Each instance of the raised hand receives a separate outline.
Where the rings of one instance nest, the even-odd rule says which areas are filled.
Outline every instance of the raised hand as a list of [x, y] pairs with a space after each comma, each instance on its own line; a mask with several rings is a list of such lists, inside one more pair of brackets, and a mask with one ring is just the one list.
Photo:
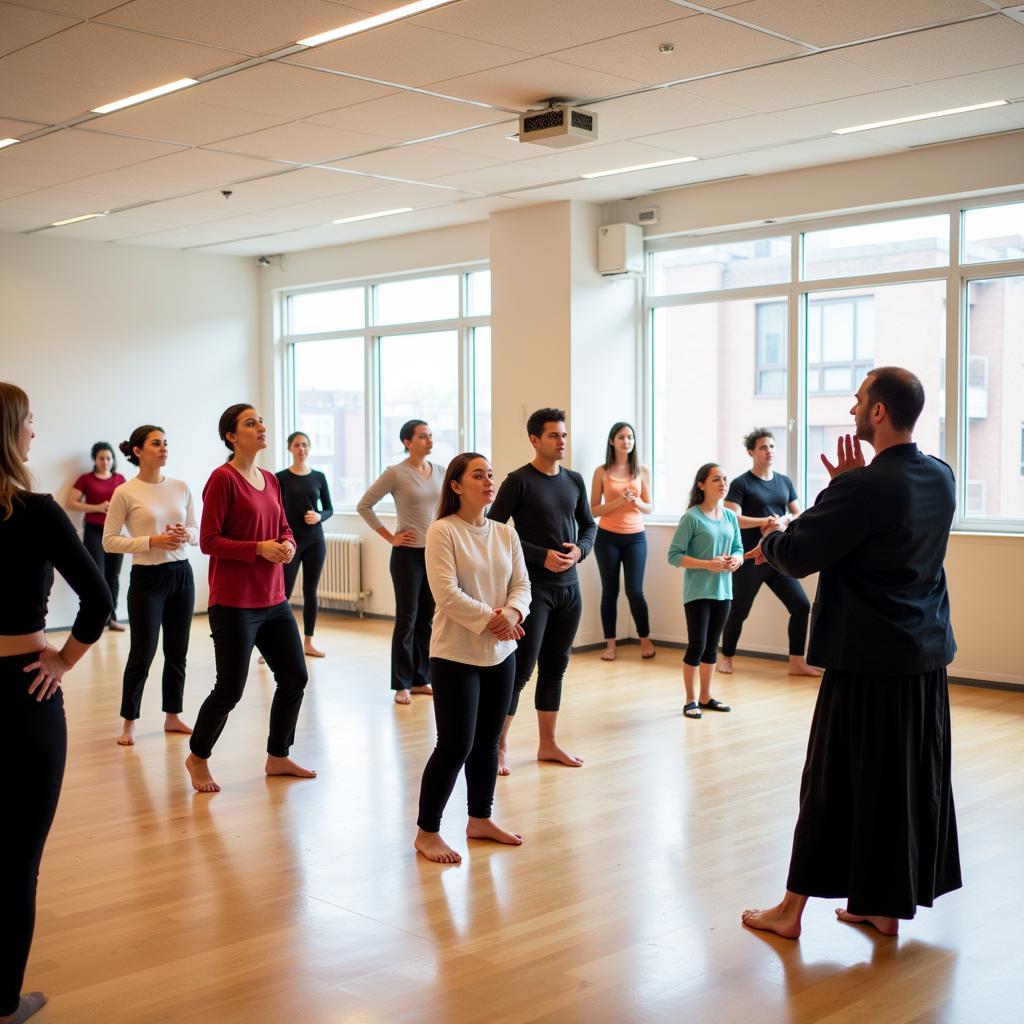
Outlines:
[[851, 469], [861, 468], [866, 465], [859, 438], [848, 434], [840, 437], [837, 442], [837, 462], [834, 466], [822, 452], [820, 458], [831, 479]]

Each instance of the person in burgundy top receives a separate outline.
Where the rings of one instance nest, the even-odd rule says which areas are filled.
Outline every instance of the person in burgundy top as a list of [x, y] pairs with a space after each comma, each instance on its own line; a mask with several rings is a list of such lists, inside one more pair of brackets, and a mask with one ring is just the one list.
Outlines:
[[92, 471], [82, 474], [74, 483], [68, 504], [72, 510], [84, 513], [83, 540], [86, 548], [104, 576], [112, 597], [112, 611], [107, 624], [110, 630], [120, 632], [125, 628], [117, 622], [117, 606], [123, 555], [119, 553], [108, 553], [104, 551], [102, 540], [107, 510], [114, 490], [126, 481], [116, 470], [116, 459], [112, 446], [106, 442], [100, 441], [92, 445], [91, 454], [94, 465]]
[[221, 789], [210, 774], [208, 760], [231, 712], [243, 694], [253, 647], [257, 647], [275, 675], [276, 687], [271, 709], [265, 773], [313, 779], [316, 773], [302, 767], [288, 757], [308, 677], [298, 628], [285, 596], [283, 566], [295, 556], [295, 541], [284, 514], [277, 477], [255, 465], [259, 452], [266, 448], [265, 427], [259, 414], [249, 403], [230, 406], [219, 419], [219, 434], [231, 453], [227, 463], [213, 471], [203, 491], [204, 504], [200, 529], [200, 549], [210, 556], [208, 613], [215, 650], [216, 683], [200, 709], [190, 741], [191, 752], [185, 763], [193, 786], [198, 792], [215, 792]]

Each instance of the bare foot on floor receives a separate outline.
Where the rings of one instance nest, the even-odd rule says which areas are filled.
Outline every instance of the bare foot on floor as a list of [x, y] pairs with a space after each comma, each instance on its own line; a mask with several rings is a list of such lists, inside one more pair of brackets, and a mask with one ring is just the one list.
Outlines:
[[791, 676], [821, 677], [823, 674], [822, 670], [809, 665], [803, 656], [790, 656], [789, 660], [788, 673]]
[[412, 700], [409, 691], [404, 689], [394, 691], [394, 703], [402, 705], [408, 705], [412, 703]]
[[537, 759], [541, 761], [557, 762], [570, 767], [581, 767], [584, 763], [582, 758], [568, 752], [556, 744], [551, 744], [547, 745], [542, 745], [538, 748]]
[[452, 848], [440, 837], [439, 833], [428, 833], [419, 828], [414, 843], [414, 848], [429, 861], [445, 864], [460, 864], [462, 860], [461, 854]]
[[135, 728], [134, 721], [124, 720], [121, 734], [117, 737], [117, 744], [121, 746], [130, 746], [135, 744]]
[[717, 672], [724, 674], [733, 674], [734, 671], [732, 658], [721, 656], [717, 663]]
[[167, 714], [165, 718], [164, 731], [168, 733], [179, 733], [187, 735], [191, 735], [193, 731], [177, 714]]
[[417, 686], [413, 686], [410, 691], [411, 693], [432, 696], [433, 694], [432, 687], [429, 685]]
[[742, 923], [746, 926], [754, 929], [772, 932], [788, 939], [798, 939], [801, 933], [801, 928], [799, 916], [784, 912], [781, 904], [765, 910], [755, 909], [745, 910], [742, 915]]
[[498, 769], [497, 773], [499, 777], [504, 776], [509, 776], [511, 773], [507, 763], [507, 748], [503, 746], [499, 745], [498, 752]]
[[899, 919], [890, 917], [853, 915], [844, 909], [836, 908], [837, 919], [842, 922], [858, 924], [869, 924], [873, 926], [884, 935], [892, 937], [898, 935], [899, 927]]
[[287, 757], [277, 757], [268, 755], [266, 763], [265, 770], [267, 776], [289, 776], [307, 779], [316, 778], [317, 774], [315, 770], [306, 769]]
[[467, 825], [466, 834], [468, 839], [488, 840], [507, 845], [522, 845], [523, 838], [520, 834], [510, 832], [498, 826], [490, 819], [482, 819], [470, 817]]
[[600, 660], [608, 662], [616, 660], [617, 651], [616, 650], [616, 646], [614, 642], [608, 643], [604, 652], [600, 656]]
[[653, 641], [649, 637], [640, 638], [641, 654], [642, 659], [650, 659], [655, 657], [656, 651]]
[[310, 638], [306, 638], [304, 645], [304, 653], [306, 657], [323, 658], [325, 657], [325, 653], [314, 646]]
[[185, 765], [188, 772], [194, 789], [201, 793], [210, 793], [219, 792], [221, 788], [214, 780], [209, 770], [207, 759], [202, 759], [191, 753], [186, 759]]

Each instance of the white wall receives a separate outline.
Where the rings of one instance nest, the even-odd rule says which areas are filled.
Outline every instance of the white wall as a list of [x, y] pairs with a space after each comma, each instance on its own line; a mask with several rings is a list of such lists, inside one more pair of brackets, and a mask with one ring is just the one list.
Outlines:
[[[257, 280], [253, 262], [236, 257], [169, 252], [156, 249], [0, 233], [0, 377], [24, 388], [31, 398], [37, 435], [29, 462], [39, 490], [52, 493], [63, 503], [76, 476], [90, 468], [89, 448], [98, 439], [116, 446], [140, 423], [153, 422], [166, 428], [171, 448], [168, 474], [187, 481], [198, 499], [209, 473], [227, 455], [216, 433], [222, 409], [236, 401], [258, 401], [260, 374], [257, 342]], [[76, 603], [66, 584], [56, 581], [47, 618], [50, 626], [68, 625], [75, 616]], [[205, 559], [196, 551], [192, 554], [201, 609], [207, 595]], [[125, 559], [119, 613], [124, 618], [128, 563]], [[135, 471], [119, 457], [119, 471], [129, 478]]]

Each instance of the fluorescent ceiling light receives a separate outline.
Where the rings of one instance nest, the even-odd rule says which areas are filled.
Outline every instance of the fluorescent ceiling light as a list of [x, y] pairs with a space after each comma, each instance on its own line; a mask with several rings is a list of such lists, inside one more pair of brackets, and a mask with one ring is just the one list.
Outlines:
[[977, 104], [947, 109], [864, 124], [833, 130], [833, 134], [845, 134], [869, 130], [923, 120], [941, 117], [999, 106], [1007, 105], [1008, 100], [997, 100]]
[[451, 3], [454, 0], [417, 0], [411, 3], [371, 17], [358, 21], [297, 41], [297, 45], [314, 47], [341, 38], [353, 35]]
[[678, 158], [600, 171], [581, 174], [581, 178], [588, 179], [625, 173], [696, 161], [698, 158], [691, 156]]
[[190, 78], [184, 78], [92, 109], [93, 113], [105, 114], [161, 96], [194, 85], [198, 84], [197, 80]]
[[343, 224], [372, 219], [412, 212], [413, 208], [399, 208], [334, 220], [332, 224]]
[[0, 140], [0, 149], [16, 144], [21, 140], [14, 138], [5, 138]]
[[63, 226], [96, 218], [106, 217], [109, 211], [103, 211], [105, 212], [91, 213], [78, 216], [52, 223], [51, 227]]

